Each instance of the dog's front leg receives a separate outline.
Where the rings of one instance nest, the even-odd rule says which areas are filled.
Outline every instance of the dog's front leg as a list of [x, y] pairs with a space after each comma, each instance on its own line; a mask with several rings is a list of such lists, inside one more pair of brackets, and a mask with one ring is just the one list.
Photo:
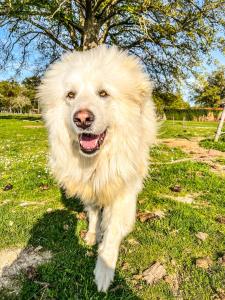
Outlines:
[[102, 243], [99, 245], [97, 262], [94, 273], [95, 275], [95, 281], [97, 285], [98, 291], [106, 292], [109, 286], [113, 279], [121, 241], [132, 229], [135, 221], [136, 207], [136, 195], [127, 194], [123, 199], [119, 199], [109, 206], [105, 207], [103, 211], [103, 217], [101, 225], [101, 228], [104, 232]]
[[96, 244], [96, 241], [99, 241], [101, 237], [100, 228], [100, 210], [98, 207], [94, 206], [88, 206], [84, 209], [87, 211], [88, 217], [88, 223], [89, 221], [88, 228], [88, 232], [86, 233], [85, 240], [87, 244], [91, 246]]

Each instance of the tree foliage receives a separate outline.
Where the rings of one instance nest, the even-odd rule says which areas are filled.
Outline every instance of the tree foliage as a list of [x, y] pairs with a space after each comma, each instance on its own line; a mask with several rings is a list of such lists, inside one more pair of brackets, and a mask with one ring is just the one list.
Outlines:
[[1, 81], [0, 84], [0, 109], [4, 111], [17, 112], [21, 112], [26, 111], [26, 112], [31, 108], [36, 108], [35, 104], [32, 101], [35, 90], [29, 89], [24, 85], [14, 81]]
[[225, 102], [225, 72], [224, 68], [220, 68], [208, 76], [208, 78], [200, 78], [199, 81], [194, 90], [194, 99], [195, 103], [197, 106], [208, 107], [218, 107], [221, 105], [222, 101]]
[[[222, 46], [223, 42], [222, 38], [217, 36], [217, 32], [223, 32], [224, 28], [225, 5], [223, 0], [175, 0], [171, 1], [161, 0], [68, 0], [50, 0], [46, 1], [34, 0], [19, 1], [15, 0], [3, 0], [0, 4], [0, 26], [4, 28], [7, 35], [1, 45], [4, 63], [13, 58], [14, 49], [19, 45], [22, 52], [20, 56], [20, 63], [24, 64], [29, 56], [34, 54], [34, 49], [42, 54], [41, 61], [43, 67], [60, 56], [63, 51], [70, 50], [81, 50], [90, 48], [103, 43], [116, 45], [138, 55], [145, 64], [153, 79], [161, 84], [166, 81], [173, 85], [176, 81], [186, 77], [206, 54], [215, 46]], [[17, 50], [16, 59], [19, 55]]]
[[18, 83], [14, 81], [1, 81], [0, 84], [0, 107], [3, 108], [10, 108], [12, 99], [18, 96], [20, 92], [20, 87]]
[[164, 91], [160, 88], [156, 88], [153, 92], [153, 99], [155, 103], [158, 113], [161, 114], [163, 113], [165, 109], [186, 109], [190, 107], [189, 103], [185, 101], [184, 100], [181, 93], [177, 91], [178, 92]]
[[36, 90], [40, 83], [40, 77], [36, 76], [26, 77], [22, 82], [22, 86], [23, 85], [25, 89], [24, 90], [24, 96], [25, 96], [30, 100], [32, 108], [35, 109], [39, 110], [39, 106], [38, 101], [36, 95]]
[[21, 113], [22, 113], [24, 108], [26, 110], [30, 108], [31, 108], [31, 102], [29, 98], [22, 93], [21, 93], [16, 97], [11, 99], [10, 104], [12, 108], [13, 109], [20, 112]]

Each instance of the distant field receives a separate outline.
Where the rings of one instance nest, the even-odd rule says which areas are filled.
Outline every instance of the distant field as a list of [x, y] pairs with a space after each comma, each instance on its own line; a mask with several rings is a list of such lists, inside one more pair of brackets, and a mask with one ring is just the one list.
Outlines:
[[178, 138], [203, 137], [212, 138], [215, 134], [218, 124], [217, 122], [207, 122], [181, 121], [172, 121], [168, 120], [168, 121], [162, 123], [159, 137], [162, 138], [171, 138], [169, 137]]
[[[163, 299], [191, 299], [195, 300], [214, 299], [225, 299], [221, 296], [225, 288], [225, 268], [222, 262], [222, 257], [225, 253], [225, 193], [224, 174], [215, 173], [211, 165], [203, 162], [197, 161], [177, 147], [171, 147], [160, 143], [151, 150], [152, 164], [143, 191], [139, 194], [138, 212], [151, 212], [160, 211], [161, 217], [142, 222], [138, 220], [134, 230], [122, 244], [118, 261], [115, 281], [107, 294], [98, 293], [93, 280], [93, 271], [96, 258], [96, 250], [86, 246], [82, 238], [83, 232], [87, 227], [86, 221], [80, 213], [81, 207], [76, 199], [66, 199], [52, 178], [47, 167], [47, 157], [48, 147], [46, 131], [40, 119], [28, 120], [24, 119], [0, 119], [0, 221], [1, 249], [40, 247], [41, 251], [50, 251], [52, 258], [38, 267], [24, 271], [17, 277], [18, 290], [16, 295], [16, 283], [0, 292], [0, 299], [125, 299], [144, 299], [148, 300]], [[166, 121], [161, 125], [159, 139], [175, 138], [190, 139], [194, 137], [210, 138], [214, 135], [217, 125], [213, 122], [198, 122]], [[141, 277], [142, 272], [157, 260], [166, 267], [167, 277], [150, 286]], [[206, 269], [196, 265], [197, 258], [202, 258], [208, 265]], [[204, 242], [195, 235], [200, 232], [207, 233], [207, 237]], [[225, 161], [218, 156], [215, 161], [223, 166]]]

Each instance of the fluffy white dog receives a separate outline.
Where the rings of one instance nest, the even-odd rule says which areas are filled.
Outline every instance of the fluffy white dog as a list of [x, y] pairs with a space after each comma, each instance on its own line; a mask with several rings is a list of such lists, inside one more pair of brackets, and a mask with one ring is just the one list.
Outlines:
[[136, 203], [136, 197], [142, 187], [142, 182], [147, 173], [148, 168], [149, 146], [154, 143], [156, 134], [156, 121], [152, 99], [152, 85], [137, 58], [119, 50], [115, 47], [101, 46], [84, 52], [75, 52], [64, 55], [61, 60], [53, 64], [44, 76], [38, 95], [41, 103], [44, 118], [48, 129], [51, 152], [50, 164], [54, 175], [69, 196], [78, 196], [83, 202], [88, 213], [89, 226], [86, 238], [87, 244], [92, 245], [100, 241], [97, 261], [94, 273], [98, 291], [106, 291], [113, 279], [121, 240], [131, 231], [135, 221]]

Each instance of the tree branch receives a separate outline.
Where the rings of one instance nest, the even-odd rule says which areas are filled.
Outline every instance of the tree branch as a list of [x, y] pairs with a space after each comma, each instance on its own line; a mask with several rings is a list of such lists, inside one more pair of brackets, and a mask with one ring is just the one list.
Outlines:
[[40, 29], [50, 38], [57, 44], [65, 50], [70, 51], [74, 50], [71, 48], [70, 48], [64, 44], [57, 38], [54, 35], [48, 28], [46, 28], [40, 24], [35, 22], [36, 21], [31, 20], [27, 20], [27, 22], [28, 22], [34, 26]]

